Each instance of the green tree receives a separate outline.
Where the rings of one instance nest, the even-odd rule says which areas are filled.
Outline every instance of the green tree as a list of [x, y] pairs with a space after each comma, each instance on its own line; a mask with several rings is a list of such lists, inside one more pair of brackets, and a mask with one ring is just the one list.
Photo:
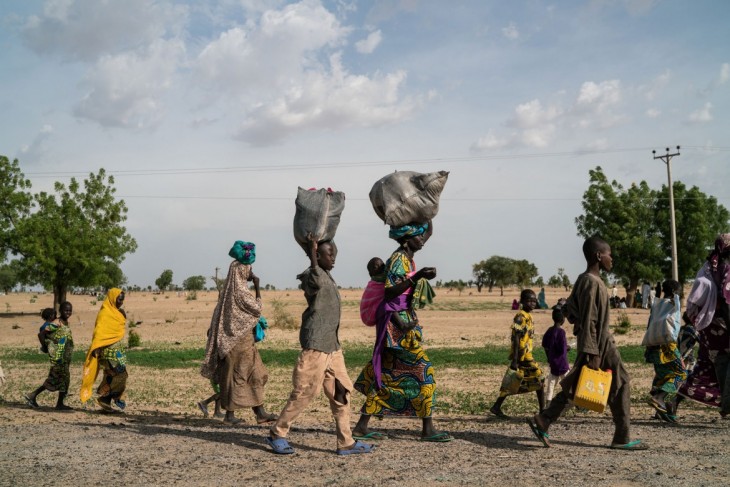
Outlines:
[[534, 285], [537, 287], [541, 287], [539, 288], [545, 287], [545, 282], [543, 277], [542, 276], [538, 276], [536, 280], [535, 278]]
[[7, 158], [0, 156], [0, 193], [7, 203], [0, 214], [0, 253], [5, 256], [9, 252], [17, 257], [20, 282], [41, 285], [54, 291], [54, 306], [66, 299], [67, 290], [72, 286], [89, 287], [100, 285], [108, 278], [108, 272], [117, 270], [127, 254], [136, 250], [137, 244], [123, 226], [127, 211], [124, 201], [115, 197], [114, 179], [101, 168], [97, 174], [91, 173], [81, 184], [73, 177], [67, 185], [56, 181], [52, 193], [41, 192], [31, 196], [31, 183], [24, 178], [17, 161], [9, 162]]
[[538, 275], [538, 270], [536, 266], [528, 261], [523, 259], [524, 260], [513, 260], [514, 272], [514, 284], [518, 285], [521, 288], [525, 288], [529, 286]]
[[210, 277], [210, 278], [215, 284], [216, 290], [220, 293], [223, 289], [225, 285], [226, 279], [227, 278], [221, 278], [214, 276]]
[[558, 276], [560, 281], [558, 285], [562, 285], [565, 289], [565, 291], [569, 291], [572, 284], [570, 279], [569, 277], [565, 272], [564, 268], [558, 268]]
[[500, 288], [500, 295], [503, 296], [504, 287], [516, 282], [516, 272], [514, 260], [510, 258], [501, 256], [493, 256], [474, 265], [474, 275], [477, 280], [478, 291], [481, 292], [479, 282], [488, 287], [490, 293], [495, 286]]
[[173, 271], [169, 269], [165, 269], [161, 274], [159, 278], [155, 280], [155, 284], [160, 291], [164, 293], [164, 291], [168, 289], [172, 283], [173, 277]]
[[195, 276], [191, 276], [184, 280], [182, 285], [184, 290], [189, 291], [201, 291], [204, 289], [206, 280], [204, 276], [199, 275]]
[[[714, 197], [708, 196], [694, 186], [688, 189], [682, 182], [673, 182], [673, 190], [675, 202], [675, 220], [677, 235], [678, 273], [679, 281], [683, 284], [694, 278], [696, 273], [702, 265], [713, 246], [716, 236], [721, 233], [727, 233], [730, 229], [730, 214], [726, 208], [718, 203]], [[671, 276], [671, 241], [668, 187], [664, 184], [658, 194], [656, 205], [656, 219], [658, 230], [661, 240], [661, 247], [666, 258], [662, 261], [661, 268], [664, 276]]]
[[13, 264], [18, 261], [13, 261], [12, 263], [0, 265], [0, 290], [6, 294], [10, 293], [13, 288], [19, 283], [17, 270], [16, 267], [18, 266]]
[[11, 162], [7, 157], [0, 155], [0, 212], [0, 261], [4, 262], [9, 251], [12, 252], [17, 245], [18, 236], [15, 231], [15, 226], [25, 218], [29, 216], [33, 206], [33, 198], [30, 190], [32, 186], [30, 180], [26, 179], [20, 169], [17, 158]]
[[627, 189], [614, 180], [609, 182], [601, 167], [589, 171], [590, 185], [584, 194], [582, 203], [584, 214], [575, 219], [579, 236], [586, 238], [597, 235], [607, 241], [611, 247], [614, 258], [613, 274], [626, 279], [629, 284], [628, 302], [642, 279], [657, 280], [662, 276], [661, 267], [665, 255], [661, 247], [661, 239], [655, 223], [655, 204], [658, 194], [649, 188], [645, 181], [632, 185]]
[[552, 275], [548, 280], [548, 286], [555, 288], [560, 287], [562, 284], [562, 280], [560, 276], [556, 275]]

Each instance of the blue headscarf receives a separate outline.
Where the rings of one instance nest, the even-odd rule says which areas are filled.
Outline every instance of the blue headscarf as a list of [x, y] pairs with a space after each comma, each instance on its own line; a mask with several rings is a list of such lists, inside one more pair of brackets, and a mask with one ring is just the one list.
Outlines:
[[405, 237], [405, 238], [418, 236], [423, 234], [427, 231], [428, 227], [428, 223], [419, 224], [417, 223], [414, 223], [401, 226], [391, 226], [389, 233], [389, 238], [396, 240], [398, 240]]
[[233, 246], [229, 252], [229, 256], [235, 259], [239, 262], [246, 265], [250, 265], [254, 263], [256, 258], [255, 247], [255, 243], [240, 241], [236, 241]]

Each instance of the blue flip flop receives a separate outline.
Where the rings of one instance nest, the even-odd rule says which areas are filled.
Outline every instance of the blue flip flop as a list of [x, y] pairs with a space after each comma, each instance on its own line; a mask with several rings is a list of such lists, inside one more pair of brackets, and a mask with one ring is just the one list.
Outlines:
[[290, 446], [288, 442], [285, 438], [281, 438], [273, 439], [267, 436], [265, 439], [267, 443], [272, 449], [274, 453], [282, 455], [287, 455], [295, 453], [295, 450]]
[[540, 430], [536, 423], [531, 419], [527, 419], [527, 422], [535, 436], [540, 440], [543, 445], [547, 448], [551, 447], [549, 439], [550, 438], [547, 432]]
[[353, 434], [353, 438], [356, 440], [379, 440], [386, 439], [389, 437], [385, 434], [377, 431], [371, 431], [363, 435], [359, 435]]
[[620, 444], [612, 443], [610, 447], [612, 449], [631, 451], [639, 451], [648, 450], [648, 446], [642, 443], [641, 444], [641, 440], [633, 440], [628, 443], [624, 444]]
[[370, 453], [374, 451], [376, 447], [375, 445], [367, 444], [360, 441], [356, 441], [352, 448], [348, 449], [339, 449], [335, 452], [339, 455], [348, 455], [366, 453]]

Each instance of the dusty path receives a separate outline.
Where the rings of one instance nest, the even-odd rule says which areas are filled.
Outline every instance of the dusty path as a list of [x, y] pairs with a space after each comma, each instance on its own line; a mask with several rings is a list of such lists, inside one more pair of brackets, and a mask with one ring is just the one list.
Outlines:
[[[721, 421], [716, 411], [692, 405], [681, 411], [682, 425], [672, 426], [650, 419], [651, 412], [641, 399], [650, 386], [652, 370], [645, 364], [631, 364], [633, 436], [649, 442], [651, 450], [643, 452], [617, 452], [607, 448], [613, 427], [609, 415], [571, 412], [551, 429], [554, 448], [543, 449], [524, 422], [525, 413], [517, 413], [512, 421], [503, 422], [475, 416], [436, 414], [437, 425], [456, 437], [452, 443], [437, 444], [418, 442], [419, 424], [414, 420], [388, 418], [371, 424], [389, 435], [373, 454], [342, 458], [334, 454], [335, 442], [332, 419], [325, 401], [320, 397], [300, 419], [289, 437], [298, 454], [288, 457], [274, 456], [264, 444], [265, 426], [227, 426], [216, 420], [202, 418], [194, 403], [210, 394], [208, 383], [191, 368], [160, 371], [151, 368], [131, 369], [128, 414], [110, 416], [82, 409], [76, 395], [68, 400], [74, 412], [57, 414], [49, 407], [55, 398], [47, 393], [38, 398], [44, 408], [32, 411], [22, 401], [22, 393], [37, 387], [48, 371], [44, 364], [4, 363], [9, 382], [0, 391], [0, 486], [87, 485], [232, 485], [402, 485], [406, 486], [447, 485], [601, 486], [730, 485], [730, 421]], [[427, 327], [427, 346], [479, 346], [486, 343], [505, 343], [513, 311], [506, 309], [517, 292], [511, 291], [505, 295], [441, 293], [438, 297], [439, 308], [421, 313]], [[215, 293], [202, 293], [194, 302], [173, 294], [168, 297], [141, 293], [129, 295], [127, 307], [131, 315], [143, 323], [136, 328], [146, 346], [202, 346], [215, 300]], [[494, 401], [503, 368], [494, 366], [475, 369], [443, 369], [436, 364], [439, 387], [455, 394], [461, 390], [472, 399]], [[38, 319], [32, 315], [0, 318], [0, 350], [35, 347]], [[372, 330], [358, 323], [355, 304], [361, 291], [344, 289], [342, 339], [347, 343], [370, 343]], [[75, 312], [72, 324], [78, 350], [87, 346], [98, 304], [90, 297], [73, 297]], [[271, 410], [278, 411], [289, 393], [291, 368], [271, 367], [266, 401]], [[298, 291], [264, 293], [264, 304], [280, 299], [294, 317], [301, 312], [302, 300]], [[273, 325], [265, 346], [298, 347], [296, 330], [282, 330]], [[45, 306], [41, 295], [33, 304], [29, 295], [5, 296], [11, 311], [30, 312]], [[617, 337], [619, 343], [640, 343], [646, 310], [630, 310], [631, 321], [637, 324], [630, 334]], [[534, 398], [528, 398], [506, 402], [506, 412], [531, 410]], [[538, 336], [550, 325], [548, 310], [535, 312]], [[71, 390], [78, 391], [80, 364], [73, 364]], [[355, 394], [352, 422], [362, 397]], [[566, 293], [548, 292], [549, 303]], [[237, 415], [251, 423], [250, 411]]]
[[298, 453], [288, 457], [274, 456], [264, 444], [265, 426], [225, 426], [220, 421], [166, 414], [148, 413], [112, 416], [82, 411], [60, 414], [45, 411], [33, 411], [20, 404], [9, 404], [0, 409], [0, 485], [213, 485], [514, 485], [580, 485], [727, 485], [730, 478], [730, 458], [727, 441], [730, 436], [730, 421], [722, 421], [702, 411], [685, 415], [682, 426], [666, 426], [647, 418], [648, 411], [641, 411], [632, 424], [635, 436], [648, 439], [653, 449], [645, 452], [618, 452], [605, 448], [612, 428], [609, 417], [573, 413], [551, 429], [554, 446], [546, 450], [533, 438], [527, 426], [519, 420], [500, 422], [474, 417], [438, 417], [439, 424], [456, 438], [452, 443], [431, 444], [418, 441], [418, 427], [414, 421], [390, 418], [373, 424], [391, 437], [379, 442], [380, 448], [372, 454], [343, 458], [335, 455], [331, 421], [326, 411], [309, 412], [289, 438]]

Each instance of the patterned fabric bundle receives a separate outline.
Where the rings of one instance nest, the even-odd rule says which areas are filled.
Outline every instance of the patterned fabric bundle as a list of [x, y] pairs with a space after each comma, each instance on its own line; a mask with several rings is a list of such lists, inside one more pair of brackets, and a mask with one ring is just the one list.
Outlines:
[[229, 256], [235, 259], [242, 264], [246, 265], [250, 265], [255, 262], [256, 256], [255, 244], [253, 243], [241, 241], [236, 241], [233, 246], [229, 252]]
[[389, 238], [396, 240], [406, 237], [412, 237], [421, 235], [425, 233], [428, 229], [428, 223], [419, 224], [417, 223], [406, 224], [408, 225], [398, 226], [391, 226], [389, 233]]

